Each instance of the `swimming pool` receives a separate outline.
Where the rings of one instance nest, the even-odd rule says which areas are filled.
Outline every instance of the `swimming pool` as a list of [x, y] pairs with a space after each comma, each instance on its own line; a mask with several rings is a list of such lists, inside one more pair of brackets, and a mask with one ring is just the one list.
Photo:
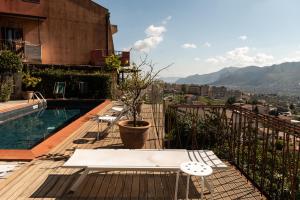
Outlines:
[[30, 149], [32, 148], [47, 138], [87, 112], [98, 105], [104, 101], [91, 101], [69, 100], [62, 100], [58, 101], [52, 100], [48, 101], [47, 108], [43, 110], [39, 110], [35, 112], [10, 121], [0, 124], [0, 149]]

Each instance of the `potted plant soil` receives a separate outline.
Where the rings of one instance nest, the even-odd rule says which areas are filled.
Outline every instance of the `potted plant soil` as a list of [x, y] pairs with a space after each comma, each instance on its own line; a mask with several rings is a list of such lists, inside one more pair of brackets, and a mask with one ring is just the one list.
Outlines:
[[37, 84], [41, 82], [41, 78], [34, 77], [32, 76], [28, 73], [24, 73], [22, 79], [22, 90], [23, 90], [22, 94], [24, 99], [27, 100], [32, 99], [34, 91], [35, 88]]
[[142, 148], [147, 140], [148, 136], [148, 130], [151, 126], [150, 122], [140, 119], [138, 112], [142, 101], [142, 97], [146, 88], [152, 84], [159, 73], [161, 71], [169, 66], [163, 68], [154, 73], [153, 69], [154, 65], [153, 66], [152, 62], [147, 63], [147, 57], [138, 65], [133, 62], [131, 72], [126, 78], [120, 85], [120, 88], [123, 93], [125, 106], [129, 111], [132, 117], [130, 120], [123, 120], [118, 123], [120, 132], [120, 136], [123, 143], [125, 147], [131, 149], [135, 149]]

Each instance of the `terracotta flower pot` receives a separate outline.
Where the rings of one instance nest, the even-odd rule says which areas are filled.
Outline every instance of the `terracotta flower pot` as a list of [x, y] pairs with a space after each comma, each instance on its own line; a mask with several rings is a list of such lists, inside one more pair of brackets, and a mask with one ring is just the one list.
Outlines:
[[24, 91], [23, 90], [22, 95], [25, 100], [29, 100], [32, 99], [34, 91]]
[[150, 123], [146, 121], [137, 121], [137, 125], [139, 126], [135, 127], [133, 125], [133, 121], [131, 120], [126, 120], [118, 122], [121, 139], [125, 147], [131, 149], [138, 149], [142, 148], [147, 140], [148, 136], [148, 130], [150, 127]]

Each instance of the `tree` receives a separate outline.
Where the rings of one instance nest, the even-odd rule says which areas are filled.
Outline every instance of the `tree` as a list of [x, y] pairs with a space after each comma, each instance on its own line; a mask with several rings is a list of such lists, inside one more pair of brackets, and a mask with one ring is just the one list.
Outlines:
[[16, 54], [10, 51], [1, 51], [0, 54], [0, 92], [1, 92], [0, 96], [0, 100], [3, 101], [7, 101], [9, 100], [12, 89], [13, 83], [12, 76], [13, 74], [21, 72], [23, 67], [21, 60]]
[[160, 72], [165, 69], [169, 67], [170, 65], [166, 66], [155, 72], [154, 71], [154, 66], [155, 66], [152, 62], [148, 62], [147, 57], [147, 55], [145, 58], [141, 58], [141, 63], [139, 64], [133, 63], [132, 66], [132, 71], [120, 85], [120, 89], [121, 89], [125, 98], [124, 99], [125, 104], [129, 110], [132, 114], [133, 118], [133, 126], [136, 127], [137, 125], [137, 116], [138, 112], [137, 111], [140, 100], [143, 95], [143, 91], [149, 87], [155, 80], [155, 79]]
[[226, 101], [226, 105], [233, 105], [236, 101], [236, 97], [234, 96], [229, 97]]
[[292, 102], [289, 106], [289, 109], [293, 112], [295, 110], [295, 106]]
[[108, 71], [115, 71], [119, 74], [121, 67], [121, 62], [120, 57], [115, 55], [110, 55], [112, 56], [107, 56], [109, 57], [105, 58], [105, 64]]
[[21, 60], [16, 54], [10, 51], [4, 51], [0, 52], [0, 74], [1, 76], [5, 75], [9, 75], [10, 76], [14, 74], [15, 73], [21, 72], [23, 67]]
[[110, 57], [105, 58], [105, 64], [106, 70], [112, 73], [112, 83], [111, 90], [113, 100], [117, 96], [117, 84], [119, 84], [119, 75], [121, 68], [121, 62], [120, 57], [115, 55], [108, 56]]

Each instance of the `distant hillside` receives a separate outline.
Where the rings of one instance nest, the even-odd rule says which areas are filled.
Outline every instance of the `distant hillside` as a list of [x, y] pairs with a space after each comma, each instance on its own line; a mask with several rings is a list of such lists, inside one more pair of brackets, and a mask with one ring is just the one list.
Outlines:
[[160, 77], [159, 79], [167, 83], [174, 83], [179, 79], [181, 78], [179, 77]]
[[211, 84], [214, 82], [218, 80], [222, 77], [226, 76], [240, 68], [230, 67], [228, 67], [216, 72], [208, 74], [201, 75], [195, 74], [197, 75], [192, 75], [185, 78], [178, 79], [176, 82], [176, 83], [183, 84], [197, 84], [201, 85], [206, 84]]
[[196, 84], [222, 85], [227, 87], [262, 93], [263, 92], [273, 93], [286, 94], [300, 95], [300, 62], [292, 62], [290, 63], [283, 63], [278, 65], [274, 65], [266, 67], [260, 67], [252, 66], [241, 68], [225, 68], [219, 71], [210, 74], [202, 75], [195, 75], [184, 78], [178, 80], [177, 83]]

